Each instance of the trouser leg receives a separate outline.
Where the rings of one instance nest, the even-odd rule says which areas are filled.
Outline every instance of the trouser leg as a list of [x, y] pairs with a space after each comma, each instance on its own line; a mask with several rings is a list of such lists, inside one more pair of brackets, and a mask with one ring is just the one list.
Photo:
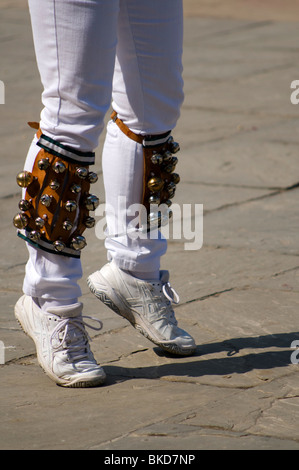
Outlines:
[[[178, 119], [183, 98], [182, 61], [183, 16], [181, 0], [154, 0], [150, 2], [146, 0], [122, 0], [120, 4], [120, 13], [118, 23], [118, 37], [117, 54], [113, 85], [113, 107], [122, 121], [136, 134], [160, 134], [173, 129]], [[150, 235], [132, 239], [130, 235], [114, 237], [114, 232], [125, 233], [129, 221], [134, 217], [123, 217], [123, 206], [119, 206], [119, 197], [125, 198], [127, 210], [133, 203], [141, 203], [142, 196], [143, 162], [143, 150], [141, 145], [128, 139], [118, 128], [115, 123], [110, 122], [104, 147], [103, 158], [103, 170], [106, 196], [108, 233], [113, 234], [105, 240], [109, 259], [114, 259], [119, 267], [137, 273], [151, 273], [159, 271], [161, 256], [166, 252], [167, 242], [161, 235], [152, 239]]]
[[[58, 142], [71, 148], [84, 152], [91, 152], [97, 147], [100, 134], [104, 126], [103, 121], [111, 100], [112, 79], [115, 59], [117, 18], [119, 6], [119, 0], [33, 0], [29, 0], [30, 11], [37, 62], [44, 90], [42, 95], [43, 109], [41, 113], [40, 127], [43, 133]], [[23, 289], [26, 294], [36, 297], [63, 303], [68, 299], [75, 299], [82, 294], [77, 282], [82, 275], [81, 259], [69, 258], [54, 254], [48, 254], [40, 249], [30, 247]], [[31, 169], [39, 148], [34, 140], [30, 148], [25, 165], [26, 170]]]

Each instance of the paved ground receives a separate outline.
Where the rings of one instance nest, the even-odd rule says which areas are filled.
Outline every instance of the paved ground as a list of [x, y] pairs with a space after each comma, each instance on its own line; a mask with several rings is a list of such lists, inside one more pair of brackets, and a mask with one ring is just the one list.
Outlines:
[[[298, 78], [298, 7], [291, 1], [259, 1], [259, 10], [252, 6], [253, 0], [218, 2], [185, 0], [186, 19], [184, 64], [186, 98], [176, 136], [182, 147], [179, 170], [182, 178], [176, 202], [204, 205], [204, 246], [198, 251], [184, 251], [184, 240], [172, 240], [162, 266], [169, 268], [173, 285], [181, 294], [181, 302], [175, 311], [182, 325], [192, 332], [198, 344], [197, 354], [190, 358], [176, 359], [166, 356], [90, 295], [85, 284], [86, 276], [106, 262], [105, 250], [92, 232], [88, 236], [88, 247], [83, 254], [84, 272], [82, 286], [86, 312], [103, 320], [104, 330], [93, 336], [92, 346], [98, 361], [102, 363], [108, 375], [107, 386], [89, 390], [66, 390], [53, 384], [38, 368], [33, 344], [20, 330], [14, 319], [13, 306], [20, 295], [26, 257], [26, 247], [16, 237], [11, 223], [20, 195], [15, 183], [15, 175], [21, 169], [32, 135], [25, 122], [39, 118], [40, 106], [40, 86], [34, 58], [28, 14], [25, 1], [2, 1], [0, 25], [1, 53], [0, 79], [5, 83], [5, 105], [0, 106], [2, 172], [0, 176], [1, 222], [1, 297], [0, 340], [5, 344], [5, 364], [0, 367], [0, 445], [2, 449], [148, 449], [162, 450], [191, 449], [299, 449], [299, 375], [299, 352], [291, 349], [292, 342], [299, 341], [298, 309], [299, 305], [299, 220], [298, 215], [299, 177], [299, 107], [290, 103], [290, 83]], [[96, 193], [104, 194], [100, 180]], [[97, 170], [101, 170], [99, 146]]]

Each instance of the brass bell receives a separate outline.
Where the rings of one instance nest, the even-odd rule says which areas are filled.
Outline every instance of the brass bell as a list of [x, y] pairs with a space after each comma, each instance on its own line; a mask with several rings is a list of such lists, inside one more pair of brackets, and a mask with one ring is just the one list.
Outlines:
[[28, 238], [32, 241], [37, 242], [40, 238], [40, 233], [38, 231], [34, 231], [34, 230], [28, 233]]
[[40, 228], [44, 227], [45, 223], [45, 220], [43, 218], [39, 217], [38, 216], [35, 220], [35, 222], [36, 226]]
[[53, 166], [53, 170], [58, 174], [59, 174], [63, 173], [66, 169], [66, 165], [62, 162], [61, 161], [57, 161]]
[[56, 180], [52, 180], [49, 184], [50, 188], [55, 191], [56, 190], [60, 187], [60, 183]]
[[92, 217], [86, 217], [84, 221], [85, 226], [88, 228], [93, 228], [95, 225], [95, 219]]
[[83, 167], [79, 167], [76, 169], [76, 173], [79, 178], [84, 179], [87, 177], [89, 172], [87, 168]]
[[27, 171], [23, 171], [19, 173], [16, 178], [17, 182], [18, 185], [23, 188], [26, 188], [33, 182], [34, 178], [31, 172]]
[[81, 191], [81, 186], [77, 184], [73, 184], [70, 189], [72, 193], [77, 194], [79, 194]]
[[28, 211], [30, 209], [31, 205], [31, 203], [27, 200], [24, 199], [20, 200], [18, 205], [20, 210], [23, 211]]
[[17, 213], [13, 219], [13, 224], [16, 228], [21, 229], [23, 229], [28, 225], [29, 221], [28, 217], [24, 214], [22, 213]]
[[98, 175], [94, 172], [89, 172], [88, 175], [88, 179], [91, 184], [93, 184], [97, 182], [98, 180]]
[[163, 180], [161, 178], [157, 177], [154, 177], [150, 179], [147, 184], [149, 190], [153, 192], [157, 192], [157, 191], [161, 190], [164, 184]]
[[41, 170], [47, 170], [50, 165], [49, 158], [44, 158], [40, 159], [37, 163], [38, 168]]
[[98, 197], [92, 194], [89, 194], [86, 199], [84, 204], [85, 204], [86, 209], [90, 211], [94, 211], [99, 205], [100, 202], [99, 201]]
[[65, 204], [65, 209], [69, 212], [73, 212], [77, 209], [77, 205], [76, 201], [70, 200], [68, 200]]
[[63, 229], [67, 231], [70, 231], [73, 227], [73, 225], [69, 220], [65, 220], [62, 225]]
[[178, 184], [180, 182], [180, 178], [179, 174], [175, 173], [172, 173], [171, 178], [173, 183]]
[[154, 154], [151, 156], [151, 160], [153, 164], [161, 164], [163, 161], [163, 156], [160, 154]]
[[77, 251], [81, 250], [87, 245], [86, 240], [83, 236], [77, 236], [72, 239], [71, 244], [72, 248], [76, 250]]
[[59, 252], [62, 252], [65, 248], [65, 243], [59, 240], [58, 240], [54, 242], [53, 243], [54, 249]]
[[44, 194], [43, 194], [40, 199], [41, 205], [42, 203], [45, 207], [49, 207], [50, 206], [52, 201], [52, 197], [50, 195]]
[[159, 194], [152, 194], [149, 198], [148, 202], [151, 204], [155, 205], [159, 205], [160, 203], [160, 198]]

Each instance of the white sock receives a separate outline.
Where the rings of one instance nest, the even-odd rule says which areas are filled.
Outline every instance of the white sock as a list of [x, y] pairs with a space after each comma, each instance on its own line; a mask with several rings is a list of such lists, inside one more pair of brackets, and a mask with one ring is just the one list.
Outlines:
[[160, 271], [148, 272], [137, 272], [122, 270], [125, 272], [132, 276], [133, 276], [141, 280], [147, 281], [154, 280], [156, 281], [160, 279]]
[[44, 311], [48, 311], [48, 308], [55, 307], [70, 305], [74, 304], [78, 302], [78, 299], [70, 299], [64, 300], [48, 299], [38, 298], [34, 298], [35, 303]]

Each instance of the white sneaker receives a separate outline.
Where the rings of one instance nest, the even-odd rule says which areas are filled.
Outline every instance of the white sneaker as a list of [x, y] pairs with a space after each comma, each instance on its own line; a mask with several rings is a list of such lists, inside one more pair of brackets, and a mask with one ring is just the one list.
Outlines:
[[[82, 318], [91, 318], [89, 317], [82, 317], [81, 313], [82, 309], [82, 303], [77, 303], [69, 306], [59, 307], [53, 307], [46, 312], [42, 311], [30, 296], [24, 295], [16, 302], [15, 311], [15, 315], [23, 330], [35, 343], [37, 352], [37, 356], [39, 363], [48, 376], [60, 386], [69, 387], [91, 387], [100, 385], [105, 381], [106, 375], [102, 368], [97, 364], [89, 347], [89, 338], [85, 329], [85, 324]], [[103, 326], [99, 328], [92, 328], [98, 330]]]
[[87, 282], [91, 291], [101, 301], [118, 314], [125, 318], [142, 334], [154, 343], [170, 353], [185, 356], [193, 354], [196, 348], [194, 339], [185, 331], [179, 328], [171, 304], [173, 302], [178, 303], [179, 299], [177, 294], [171, 287], [168, 281], [169, 277], [168, 271], [160, 271], [160, 281], [143, 281], [119, 269], [113, 261], [104, 266], [101, 270], [94, 273], [88, 277]]

